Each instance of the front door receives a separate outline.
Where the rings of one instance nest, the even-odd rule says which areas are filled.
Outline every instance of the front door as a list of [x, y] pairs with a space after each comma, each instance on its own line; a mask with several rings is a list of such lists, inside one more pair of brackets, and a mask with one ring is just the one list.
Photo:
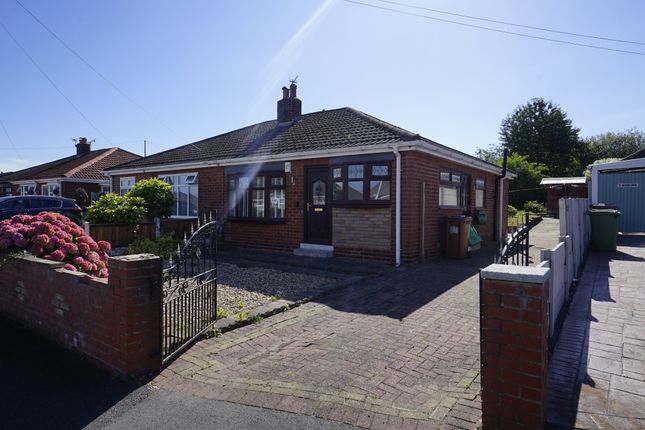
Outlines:
[[306, 182], [305, 229], [305, 242], [309, 243], [330, 245], [332, 241], [331, 219], [331, 214], [329, 176], [329, 169], [326, 167], [316, 167], [306, 169]]

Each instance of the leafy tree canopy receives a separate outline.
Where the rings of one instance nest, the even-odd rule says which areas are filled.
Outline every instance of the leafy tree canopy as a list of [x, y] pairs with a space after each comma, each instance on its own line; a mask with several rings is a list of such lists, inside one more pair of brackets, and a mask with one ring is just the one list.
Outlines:
[[109, 193], [102, 196], [88, 207], [86, 219], [92, 223], [135, 223], [141, 221], [146, 214], [145, 201], [140, 197], [120, 196], [113, 193]]
[[510, 186], [509, 203], [515, 206], [522, 207], [524, 203], [529, 200], [537, 200], [544, 201], [545, 191], [540, 185], [541, 179], [548, 174], [549, 170], [546, 166], [529, 161], [527, 156], [516, 153], [512, 153], [508, 156], [507, 165], [510, 170], [517, 174], [517, 178], [510, 182]]
[[548, 167], [549, 173], [554, 176], [566, 176], [575, 173], [579, 174], [582, 168], [578, 157], [583, 150], [578, 134], [580, 129], [575, 128], [565, 112], [558, 106], [552, 102], [539, 98], [534, 98], [524, 105], [517, 107], [514, 112], [502, 121], [500, 132], [500, 140], [503, 147], [508, 148], [510, 152], [524, 155], [527, 161]]
[[585, 149], [581, 160], [584, 166], [601, 159], [616, 158], [621, 159], [633, 153], [645, 148], [645, 132], [633, 128], [620, 132], [609, 132], [584, 138], [583, 141]]

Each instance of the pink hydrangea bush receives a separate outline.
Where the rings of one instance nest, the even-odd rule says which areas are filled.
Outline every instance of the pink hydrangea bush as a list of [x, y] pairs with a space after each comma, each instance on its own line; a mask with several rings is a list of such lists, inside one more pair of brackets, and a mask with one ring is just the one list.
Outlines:
[[9, 219], [0, 222], [0, 253], [6, 253], [24, 250], [35, 256], [45, 259], [65, 263], [64, 268], [68, 270], [83, 272], [96, 277], [107, 278], [108, 274], [107, 261], [111, 245], [105, 241], [94, 241], [83, 229], [63, 215], [51, 212], [42, 212], [37, 215], [16, 215]]

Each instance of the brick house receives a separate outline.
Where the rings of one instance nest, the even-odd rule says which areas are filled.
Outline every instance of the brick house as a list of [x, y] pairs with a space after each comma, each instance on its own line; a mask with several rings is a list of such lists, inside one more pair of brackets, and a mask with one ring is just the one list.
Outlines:
[[75, 198], [75, 194], [80, 190], [84, 190], [90, 198], [104, 192], [110, 192], [110, 179], [102, 171], [110, 167], [139, 159], [140, 156], [116, 147], [96, 150], [91, 150], [91, 143], [81, 136], [76, 144], [76, 154], [74, 155], [0, 176], [0, 192], [1, 196], [12, 195], [45, 195]]
[[543, 178], [539, 184], [547, 187], [547, 196], [546, 207], [548, 215], [558, 217], [559, 215], [559, 198], [584, 198], [588, 197], [588, 183], [587, 178], [583, 176], [584, 177]]
[[411, 262], [440, 255], [441, 249], [442, 223], [447, 216], [483, 211], [488, 214], [488, 223], [476, 226], [483, 239], [489, 241], [505, 234], [506, 223], [498, 224], [506, 212], [509, 176], [499, 180], [500, 167], [442, 145], [351, 108], [344, 108], [301, 114], [301, 103], [296, 94], [296, 84], [283, 88], [283, 98], [277, 102], [277, 118], [196, 142], [107, 169], [114, 191], [124, 193], [138, 180], [157, 176], [172, 184], [175, 197], [174, 217], [196, 217], [215, 210], [223, 224], [225, 240], [236, 245], [297, 251], [312, 250], [344, 256], [372, 258], [396, 262]]

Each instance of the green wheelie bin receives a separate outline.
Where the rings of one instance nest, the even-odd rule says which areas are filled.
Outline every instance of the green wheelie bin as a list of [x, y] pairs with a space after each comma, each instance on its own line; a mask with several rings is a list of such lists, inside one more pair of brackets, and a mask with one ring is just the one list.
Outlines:
[[591, 240], [594, 249], [601, 251], [615, 251], [617, 247], [618, 219], [620, 212], [614, 208], [605, 208], [596, 206], [589, 209], [587, 213], [590, 215], [592, 233]]

